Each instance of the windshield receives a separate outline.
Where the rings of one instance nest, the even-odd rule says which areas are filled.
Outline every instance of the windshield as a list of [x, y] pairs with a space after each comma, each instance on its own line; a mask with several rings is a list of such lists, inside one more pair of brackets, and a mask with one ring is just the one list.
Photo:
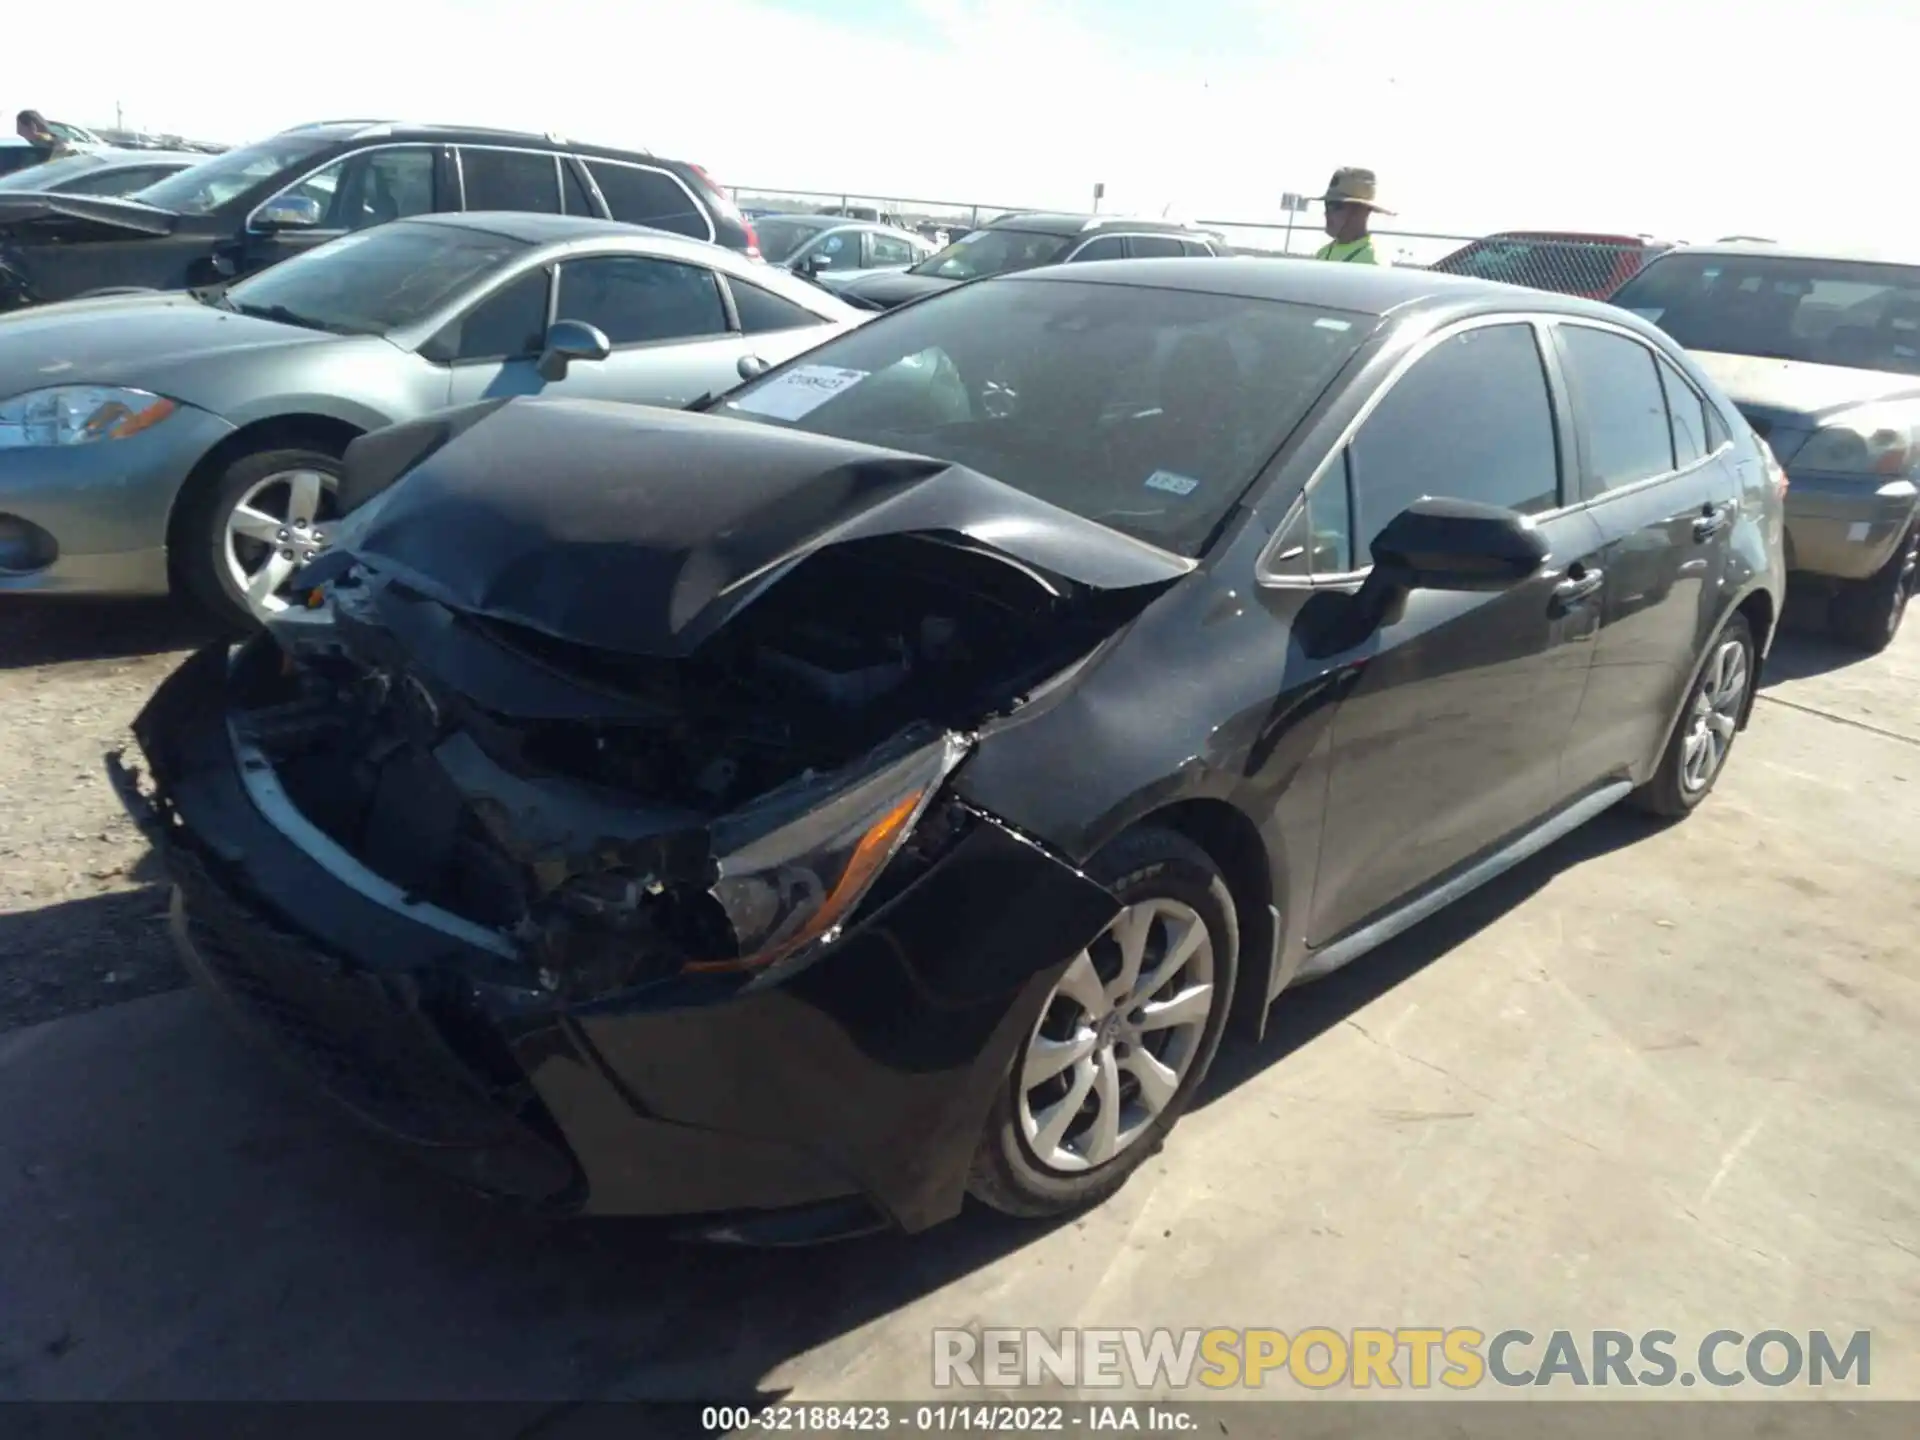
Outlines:
[[529, 248], [524, 241], [444, 224], [399, 221], [348, 235], [297, 255], [230, 286], [211, 303], [264, 318], [340, 333], [382, 334], [417, 323]]
[[1432, 265], [1435, 271], [1567, 293], [1584, 294], [1604, 293], [1609, 290], [1624, 258], [1637, 254], [1641, 247], [1595, 242], [1502, 239], [1480, 241]]
[[144, 203], [185, 215], [207, 215], [235, 197], [328, 148], [334, 142], [325, 136], [283, 135], [218, 155], [161, 180], [129, 197]]
[[1649, 319], [1688, 349], [1818, 363], [1920, 376], [1920, 267], [1776, 256], [1674, 255], [1651, 263], [1612, 297], [1610, 303]]
[[1177, 554], [1197, 556], [1259, 472], [1374, 326], [1373, 317], [1242, 297], [1049, 279], [972, 285], [875, 320], [728, 394], [717, 413], [928, 456], [968, 467], [1048, 502]]
[[89, 153], [82, 153], [51, 160], [25, 170], [15, 171], [0, 177], [0, 191], [43, 191], [97, 168], [104, 162], [99, 156]]
[[1052, 262], [1068, 249], [1073, 237], [997, 228], [973, 231], [911, 268], [909, 273], [955, 280], [965, 280], [1032, 268]]
[[763, 256], [772, 263], [783, 263], [805, 244], [828, 227], [796, 220], [762, 219], [754, 222], [755, 233]]

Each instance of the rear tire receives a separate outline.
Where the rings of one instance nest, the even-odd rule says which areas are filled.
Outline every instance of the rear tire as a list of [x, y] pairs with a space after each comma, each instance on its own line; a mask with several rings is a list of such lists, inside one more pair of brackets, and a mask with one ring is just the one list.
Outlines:
[[1714, 640], [1653, 778], [1628, 798], [1644, 812], [1675, 820], [1691, 813], [1712, 790], [1724, 767], [1748, 708], [1755, 667], [1756, 648], [1752, 630], [1744, 614], [1732, 615]]
[[1828, 621], [1830, 633], [1841, 643], [1873, 654], [1886, 650], [1897, 635], [1920, 572], [1920, 525], [1916, 525], [1880, 572], [1870, 579], [1845, 585], [1831, 601]]
[[988, 1119], [968, 1181], [971, 1195], [1001, 1213], [1029, 1219], [1064, 1214], [1104, 1201], [1160, 1146], [1206, 1077], [1230, 1013], [1240, 941], [1233, 901], [1220, 871], [1204, 851], [1176, 832], [1144, 827], [1120, 837], [1086, 867], [1126, 906], [1112, 926], [1071, 962], [1051, 994], [1034, 1033], [1022, 1044]]
[[[343, 471], [339, 458], [322, 450], [288, 447], [243, 454], [216, 475], [206, 476], [182, 501], [172, 536], [176, 583], [223, 625], [243, 632], [259, 629], [264, 616], [287, 602], [280, 592], [290, 571], [316, 550], [314, 520], [331, 520]], [[230, 524], [243, 501], [251, 501], [248, 513], [287, 521], [281, 529], [263, 529], [259, 535], [229, 535]], [[264, 570], [281, 581], [270, 593], [260, 589], [251, 597], [241, 578], [250, 569], [255, 577]]]

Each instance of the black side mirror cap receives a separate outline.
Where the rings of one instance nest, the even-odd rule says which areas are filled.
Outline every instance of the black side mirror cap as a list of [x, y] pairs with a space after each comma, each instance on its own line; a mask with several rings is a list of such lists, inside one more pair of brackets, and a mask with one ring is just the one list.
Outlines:
[[1406, 589], [1429, 589], [1462, 592], [1484, 592], [1508, 589], [1537, 572], [1550, 555], [1550, 547], [1532, 519], [1504, 507], [1457, 499], [1423, 498], [1393, 518], [1372, 542], [1374, 567]]

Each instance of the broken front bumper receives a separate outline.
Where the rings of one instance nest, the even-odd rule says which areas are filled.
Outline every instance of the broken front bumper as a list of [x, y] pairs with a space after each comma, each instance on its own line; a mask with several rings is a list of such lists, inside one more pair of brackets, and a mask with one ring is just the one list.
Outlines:
[[699, 1229], [749, 1238], [814, 1238], [818, 1231], [887, 1222], [915, 1231], [957, 1213], [985, 1115], [1060, 968], [1110, 920], [1117, 906], [1106, 889], [984, 816], [926, 872], [775, 984], [749, 985], [740, 976], [690, 975], [579, 1003], [549, 993], [501, 935], [463, 932], [359, 878], [284, 819], [269, 819], [243, 781], [226, 722], [227, 655], [216, 646], [192, 658], [162, 685], [134, 725], [149, 776], [109, 762], [125, 804], [159, 849], [175, 884], [176, 933], [191, 969], [257, 1035], [358, 1117], [474, 1186], [566, 1212], [703, 1216]]

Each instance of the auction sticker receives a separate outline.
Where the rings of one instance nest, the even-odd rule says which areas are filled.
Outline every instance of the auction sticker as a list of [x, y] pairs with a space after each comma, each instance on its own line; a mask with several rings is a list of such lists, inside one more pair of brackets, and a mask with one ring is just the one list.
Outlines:
[[870, 372], [817, 365], [807, 365], [795, 368], [731, 403], [732, 408], [777, 419], [798, 420], [834, 396], [867, 378]]

